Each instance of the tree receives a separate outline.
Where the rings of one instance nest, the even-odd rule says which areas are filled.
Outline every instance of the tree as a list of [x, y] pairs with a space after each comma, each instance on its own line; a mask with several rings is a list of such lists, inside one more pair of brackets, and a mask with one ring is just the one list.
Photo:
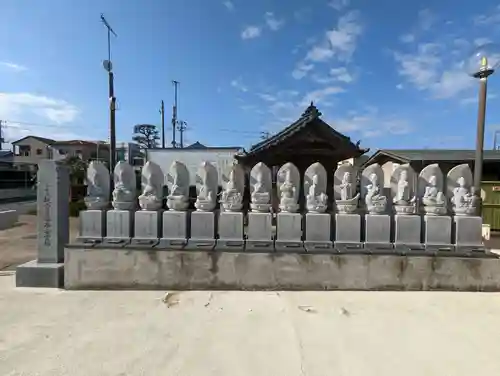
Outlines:
[[158, 141], [160, 140], [159, 131], [155, 125], [147, 124], [140, 124], [135, 126], [134, 127], [134, 134], [132, 138], [140, 147], [141, 149], [156, 148], [158, 147]]

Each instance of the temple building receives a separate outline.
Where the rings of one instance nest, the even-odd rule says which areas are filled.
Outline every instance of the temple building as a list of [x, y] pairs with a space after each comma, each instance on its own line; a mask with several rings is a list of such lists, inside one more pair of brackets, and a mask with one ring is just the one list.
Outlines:
[[[257, 162], [262, 162], [272, 169], [275, 182], [277, 169], [285, 163], [291, 162], [297, 166], [303, 179], [305, 170], [313, 163], [320, 162], [325, 168], [328, 174], [327, 187], [327, 193], [330, 197], [333, 193], [333, 174], [339, 163], [346, 160], [358, 158], [370, 150], [359, 147], [359, 142], [354, 143], [346, 136], [337, 131], [321, 119], [321, 113], [311, 101], [310, 106], [306, 109], [299, 119], [278, 133], [263, 141], [252, 146], [249, 151], [236, 155], [236, 159], [248, 169], [252, 168]], [[301, 184], [301, 191], [304, 185]]]

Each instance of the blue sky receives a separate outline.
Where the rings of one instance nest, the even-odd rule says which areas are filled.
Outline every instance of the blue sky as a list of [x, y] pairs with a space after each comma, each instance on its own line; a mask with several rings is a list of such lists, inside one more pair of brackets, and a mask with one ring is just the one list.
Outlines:
[[[475, 144], [477, 84], [458, 65], [476, 45], [500, 37], [500, 1], [483, 0], [478, 8], [477, 2], [462, 0], [420, 1], [370, 0], [175, 0], [89, 0], [85, 1], [51, 0], [3, 0], [0, 5], [0, 119], [7, 121], [3, 136], [9, 141], [31, 134], [55, 138], [108, 139], [107, 75], [101, 64], [107, 55], [105, 27], [100, 23], [100, 12], [104, 14], [118, 35], [112, 46], [117, 102], [117, 132], [119, 141], [130, 140], [134, 123], [160, 123], [159, 107], [161, 99], [165, 100], [169, 126], [173, 99], [172, 78], [179, 81], [179, 118], [187, 122], [186, 143], [199, 141], [207, 145], [240, 145], [246, 147], [258, 141], [261, 131], [277, 132], [297, 118], [312, 99], [328, 123], [364, 146], [373, 148], [473, 148]], [[492, 148], [493, 129], [500, 129], [500, 108], [496, 96], [500, 91], [500, 76], [490, 78], [485, 148]], [[171, 141], [171, 127], [167, 131], [167, 144]]]

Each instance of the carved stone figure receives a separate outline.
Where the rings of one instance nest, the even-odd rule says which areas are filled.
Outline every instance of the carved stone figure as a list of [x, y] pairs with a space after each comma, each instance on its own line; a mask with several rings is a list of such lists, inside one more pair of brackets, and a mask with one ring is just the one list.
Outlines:
[[449, 172], [447, 176], [447, 194], [451, 203], [451, 208], [454, 214], [460, 216], [475, 215], [479, 204], [480, 199], [472, 193], [473, 180], [471, 171], [467, 163], [453, 167]]
[[189, 205], [189, 184], [190, 182], [189, 173], [186, 166], [182, 163], [178, 161], [174, 161], [170, 167], [169, 178], [169, 193], [167, 197], [167, 205], [169, 209], [177, 211], [184, 211], [188, 209]]
[[391, 179], [391, 190], [393, 197], [394, 210], [398, 214], [414, 214], [416, 211], [416, 198], [414, 190], [415, 184], [415, 173], [408, 163], [397, 167], [392, 174]]
[[252, 168], [251, 173], [251, 204], [250, 206], [252, 211], [263, 212], [269, 212], [271, 205], [271, 191], [272, 187], [271, 172], [269, 168], [263, 163], [259, 162]]
[[306, 199], [306, 206], [308, 211], [311, 212], [322, 213], [326, 211], [328, 204], [328, 197], [326, 194], [327, 177], [325, 168], [321, 164], [317, 162], [308, 167], [305, 173], [305, 183], [304, 191], [307, 192]]
[[87, 194], [84, 199], [87, 209], [92, 210], [100, 210], [105, 209], [109, 205], [110, 187], [110, 175], [108, 170], [105, 165], [97, 161], [91, 161], [87, 170]]
[[346, 163], [339, 166], [335, 172], [334, 177], [334, 182], [335, 200], [337, 211], [340, 213], [352, 213], [357, 211], [360, 194], [356, 192], [356, 179], [355, 181], [356, 172], [355, 168], [350, 164]]
[[228, 179], [221, 196], [220, 202], [222, 206], [225, 211], [240, 211], [242, 207], [243, 202], [244, 178], [244, 173], [242, 167], [238, 164], [233, 164], [230, 168]]
[[123, 161], [119, 161], [116, 165], [114, 171], [114, 177], [115, 185], [112, 196], [113, 200], [112, 204], [115, 209], [120, 210], [133, 210], [136, 206], [136, 176], [131, 166], [127, 163]]
[[163, 203], [163, 199], [162, 195], [164, 178], [163, 173], [159, 165], [149, 160], [143, 167], [142, 172], [142, 179], [143, 193], [138, 198], [141, 209], [146, 210], [152, 210], [152, 211], [161, 209]]
[[298, 198], [298, 189], [300, 182], [300, 174], [296, 166], [291, 163], [285, 163], [278, 171], [277, 179], [278, 181], [278, 193], [280, 200], [279, 207], [281, 211], [286, 212], [295, 213], [299, 209]]
[[211, 163], [204, 161], [201, 165], [199, 169], [199, 176], [201, 179], [201, 184], [198, 189], [197, 199], [195, 203], [196, 209], [200, 211], [214, 211], [216, 204], [216, 200], [218, 185], [218, 174], [216, 169]]
[[382, 168], [377, 164], [373, 164], [364, 169], [362, 176], [362, 183], [361, 188], [368, 214], [382, 214], [386, 211], [387, 203], [387, 197], [382, 194], [382, 189], [381, 182], [383, 182], [384, 176]]
[[426, 215], [444, 215], [447, 211], [446, 198], [443, 191], [443, 175], [438, 164], [433, 164], [425, 167], [419, 174], [419, 181], [418, 194], [423, 205], [422, 209]]

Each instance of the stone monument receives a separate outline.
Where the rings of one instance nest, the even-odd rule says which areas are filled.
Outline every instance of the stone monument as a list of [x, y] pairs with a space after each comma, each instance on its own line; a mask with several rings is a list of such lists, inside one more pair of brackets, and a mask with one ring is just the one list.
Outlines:
[[361, 183], [361, 189], [364, 200], [366, 212], [364, 218], [364, 243], [366, 248], [373, 252], [383, 251], [392, 248], [391, 237], [391, 218], [387, 211], [387, 198], [383, 194], [384, 173], [379, 164], [373, 164], [365, 169], [362, 174]]
[[187, 239], [189, 238], [190, 212], [188, 211], [189, 203], [189, 194], [190, 178], [188, 169], [184, 164], [178, 161], [174, 161], [170, 167], [170, 170], [167, 176], [167, 183], [168, 189], [167, 204], [168, 210], [163, 212], [163, 227], [162, 236], [158, 247], [174, 249], [183, 249], [187, 244]]
[[69, 198], [70, 192], [69, 169], [62, 162], [51, 160], [41, 160], [37, 175], [37, 229], [38, 237], [37, 241], [38, 253], [37, 259], [18, 266], [16, 270], [16, 287], [64, 287], [64, 248], [69, 240]]
[[138, 197], [139, 205], [141, 210], [135, 212], [134, 227], [134, 237], [131, 245], [143, 247], [151, 247], [158, 244], [161, 232], [163, 197], [164, 174], [159, 165], [149, 160], [142, 168], [141, 178], [143, 193]]
[[391, 176], [391, 192], [394, 211], [394, 243], [395, 247], [415, 249], [422, 249], [420, 236], [421, 232], [421, 217], [417, 214], [416, 190], [417, 186], [416, 175], [414, 171], [409, 164], [404, 164], [397, 167], [393, 172]]
[[216, 231], [216, 216], [214, 212], [217, 203], [218, 179], [218, 172], [214, 165], [204, 160], [199, 167], [197, 179], [197, 199], [195, 203], [196, 211], [191, 213], [191, 232], [187, 247], [197, 249], [212, 250], [216, 243], [215, 237]]
[[84, 199], [87, 209], [80, 212], [80, 236], [76, 239], [77, 243], [84, 243], [89, 245], [101, 243], [106, 233], [106, 212], [109, 206], [110, 188], [110, 176], [109, 171], [105, 165], [98, 161], [93, 161], [89, 163], [86, 174], [87, 186], [87, 194]]
[[483, 250], [482, 237], [482, 218], [476, 215], [480, 199], [473, 194], [473, 179], [471, 170], [468, 164], [461, 164], [451, 169], [447, 176], [447, 195], [450, 201], [451, 206], [451, 210], [454, 216], [453, 221], [453, 233], [454, 243], [457, 249], [462, 251], [475, 250]]
[[129, 244], [133, 235], [134, 225], [134, 211], [137, 207], [136, 198], [136, 176], [131, 166], [127, 163], [123, 161], [119, 161], [116, 165], [114, 171], [114, 181], [115, 185], [112, 195], [113, 200], [112, 205], [114, 209], [107, 211], [106, 219], [106, 236], [103, 243], [108, 247], [122, 247]]
[[248, 214], [248, 225], [246, 237], [246, 250], [257, 251], [272, 251], [274, 247], [271, 209], [271, 201], [272, 181], [270, 169], [263, 163], [259, 161], [252, 169], [250, 174], [251, 210]]
[[240, 164], [234, 163], [229, 168], [227, 172], [223, 175], [224, 185], [220, 200], [221, 208], [218, 223], [218, 233], [217, 248], [222, 249], [238, 249], [243, 250], [244, 246], [244, 237], [243, 224], [244, 216], [241, 210], [243, 206], [243, 197], [245, 178], [243, 169]]
[[300, 178], [300, 172], [294, 164], [289, 162], [285, 164], [278, 170], [277, 177], [277, 192], [279, 200], [279, 205], [280, 211], [277, 215], [277, 234], [275, 244], [276, 251], [289, 251], [294, 250], [299, 251], [303, 251], [302, 231], [302, 214], [297, 212], [299, 208]]
[[328, 207], [328, 196], [326, 195], [327, 181], [327, 174], [325, 169], [321, 163], [317, 162], [307, 168], [305, 172], [304, 185], [304, 191], [306, 194], [306, 204], [307, 212], [305, 218], [305, 239], [304, 244], [305, 248], [308, 252], [315, 251], [332, 251], [331, 230], [331, 217], [330, 213], [325, 213]]
[[424, 214], [424, 243], [427, 250], [452, 250], [451, 232], [452, 226], [451, 217], [447, 215], [447, 200], [444, 191], [444, 179], [443, 174], [438, 164], [432, 164], [427, 166], [420, 172], [418, 182], [418, 194], [421, 204], [421, 209]]

